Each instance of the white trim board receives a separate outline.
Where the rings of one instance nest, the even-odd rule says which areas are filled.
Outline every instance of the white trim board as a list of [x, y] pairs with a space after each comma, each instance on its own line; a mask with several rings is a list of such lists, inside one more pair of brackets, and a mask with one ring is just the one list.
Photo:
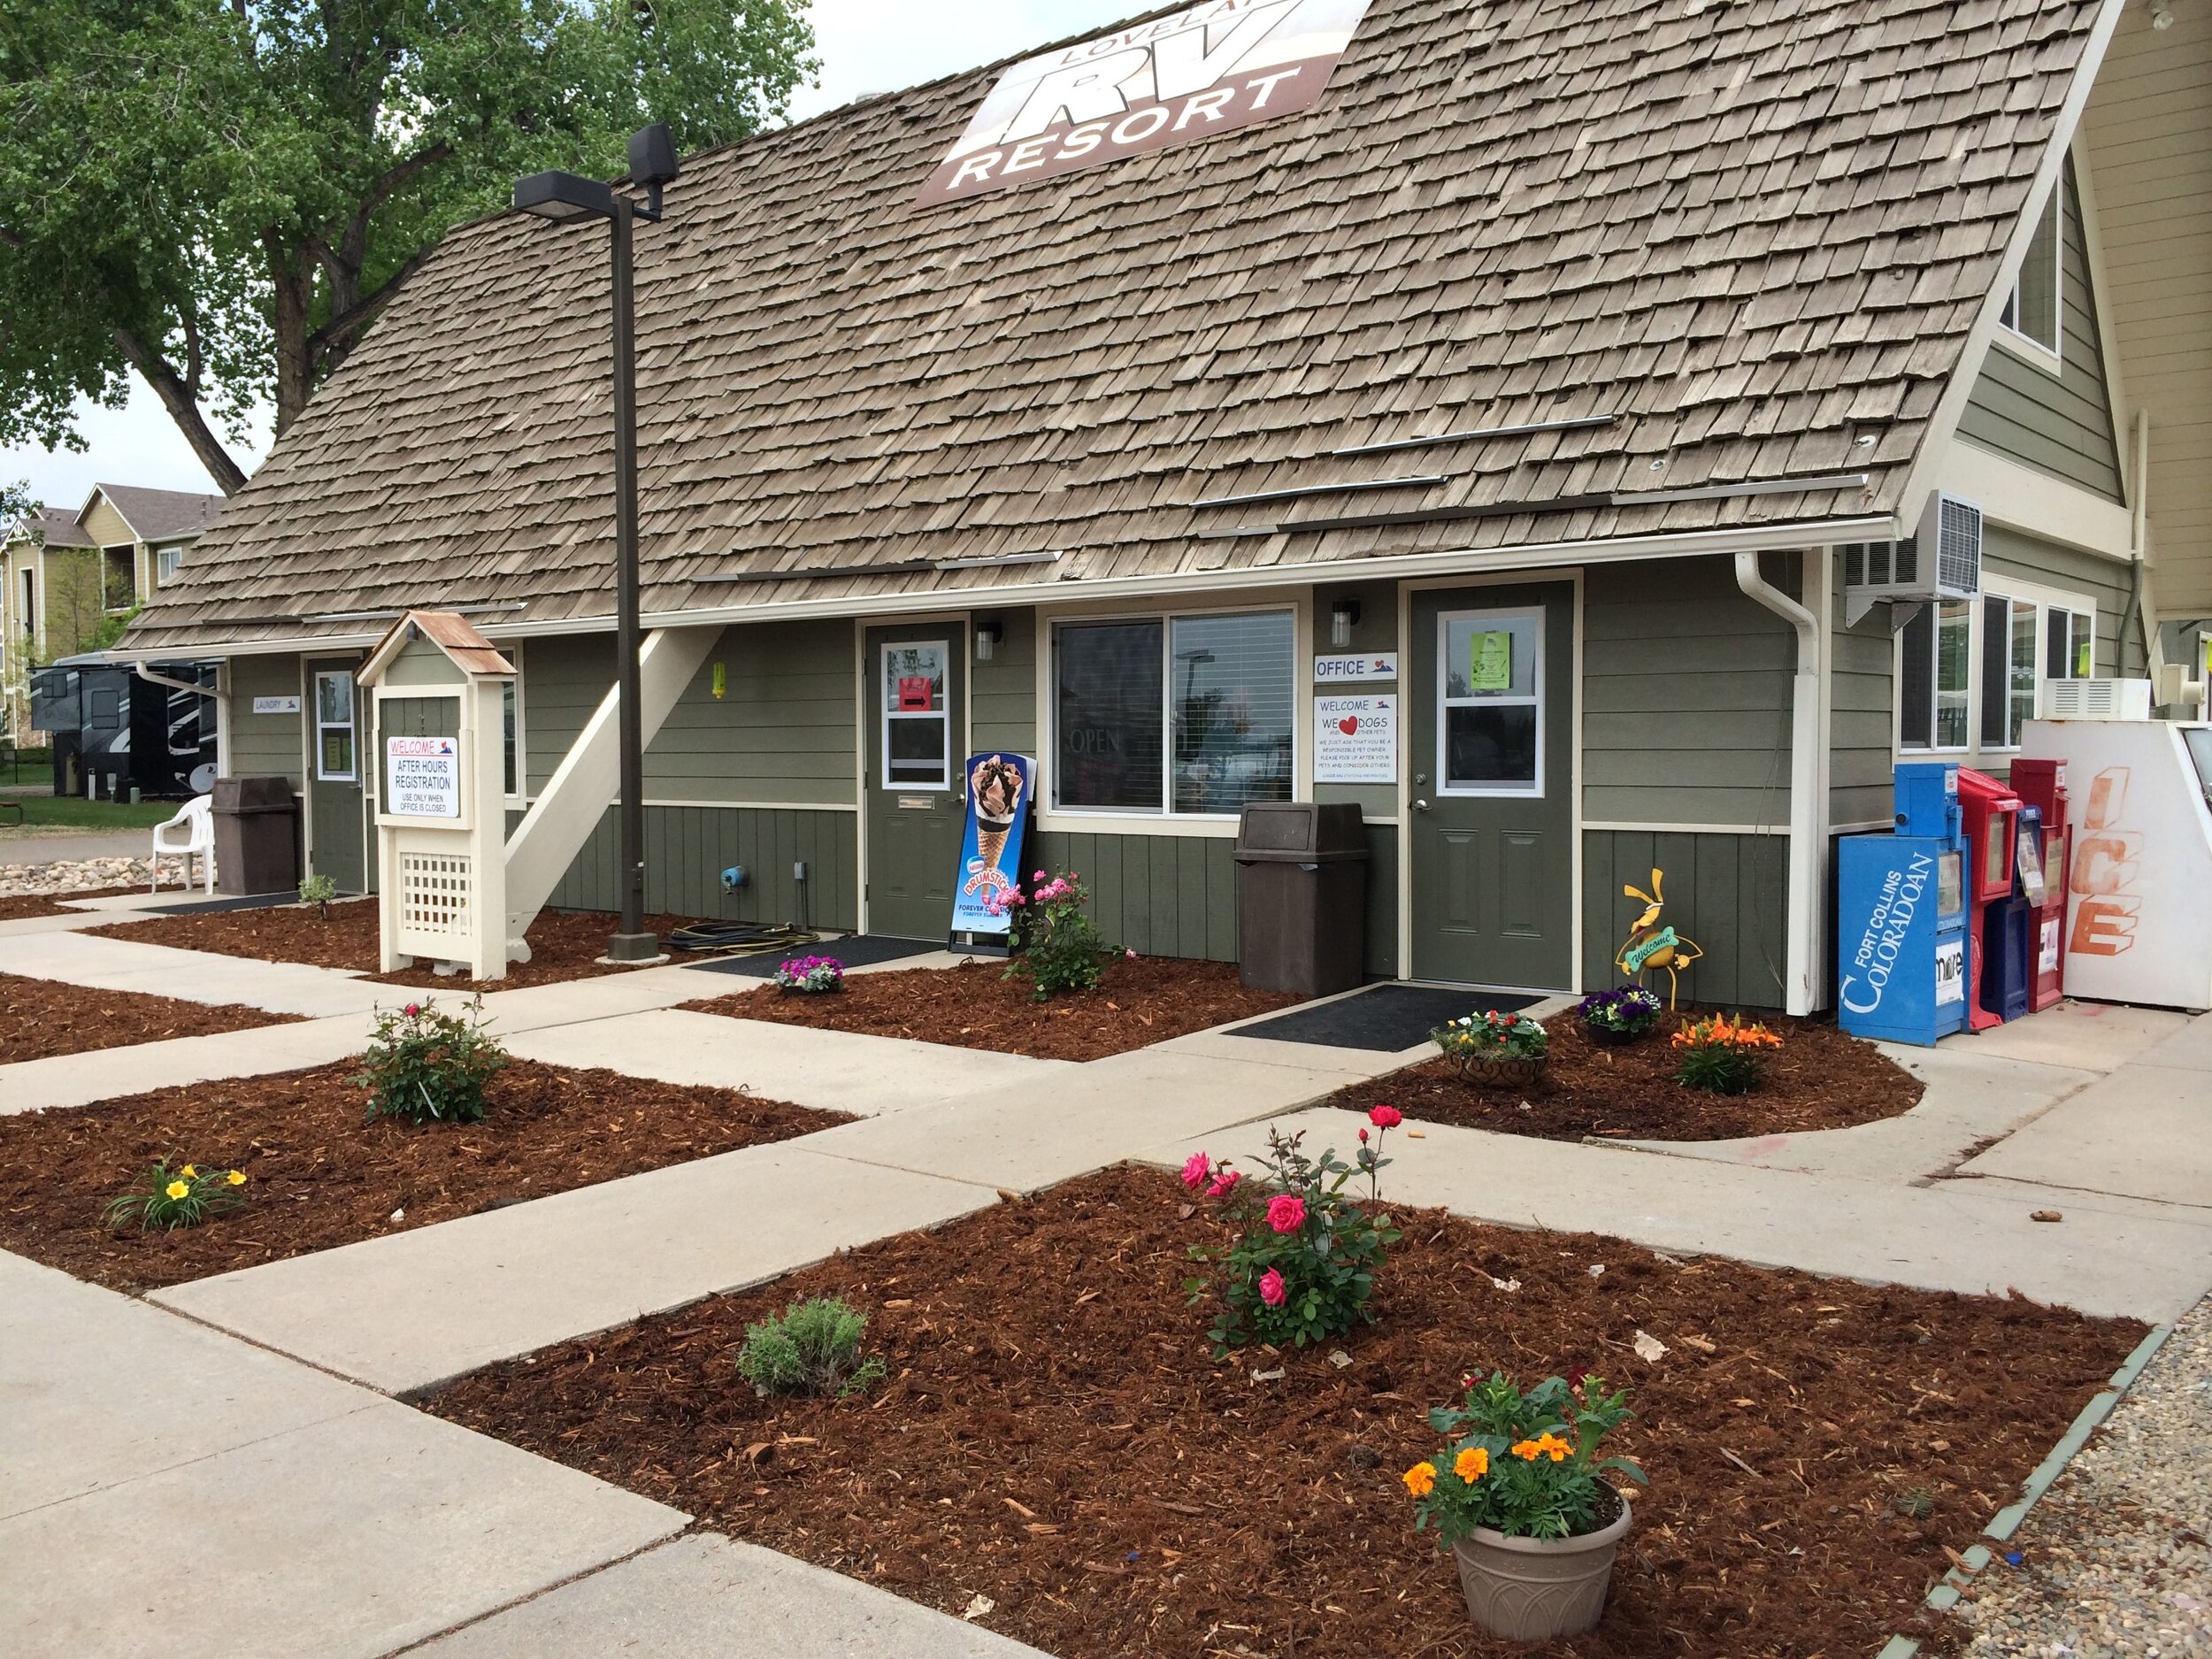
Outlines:
[[1978, 503], [1987, 519], [2039, 539], [2122, 563], [2132, 562], [2132, 518], [2128, 508], [1991, 451], [1962, 436], [1953, 437], [1936, 478], [1936, 488]]
[[1584, 831], [1631, 833], [1717, 834], [1786, 837], [1790, 832], [1786, 824], [1777, 826], [1709, 823], [1647, 822], [1608, 820], [1585, 820], [1580, 826]]

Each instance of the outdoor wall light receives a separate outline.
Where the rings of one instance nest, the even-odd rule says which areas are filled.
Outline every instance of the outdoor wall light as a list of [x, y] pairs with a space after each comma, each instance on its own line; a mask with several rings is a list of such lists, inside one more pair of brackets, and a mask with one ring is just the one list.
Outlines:
[[1002, 621], [995, 615], [978, 618], [974, 626], [974, 656], [977, 662], [988, 662], [993, 660], [996, 646], [1002, 641], [1004, 635]]
[[2170, 10], [2162, 5], [2154, 10], [2151, 14], [2151, 20], [2154, 29], [2162, 32], [2170, 28], [2174, 22], [2174, 15]]
[[1352, 632], [1361, 619], [1363, 607], [1356, 597], [1334, 601], [1331, 609], [1331, 641], [1333, 647], [1340, 649], [1351, 644]]

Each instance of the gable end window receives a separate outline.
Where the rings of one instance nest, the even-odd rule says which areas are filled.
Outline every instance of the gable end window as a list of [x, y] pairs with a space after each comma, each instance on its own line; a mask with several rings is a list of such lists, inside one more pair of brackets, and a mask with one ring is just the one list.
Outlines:
[[102, 549], [103, 609], [111, 613], [129, 611], [136, 599], [135, 548], [126, 545]]
[[2039, 218], [2020, 273], [1999, 315], [2002, 327], [2055, 357], [2062, 356], [2062, 302], [2063, 255], [2062, 231], [2063, 182], [2054, 189]]
[[156, 586], [166, 586], [173, 581], [180, 570], [183, 561], [184, 549], [180, 546], [167, 546], [157, 549], [156, 555]]

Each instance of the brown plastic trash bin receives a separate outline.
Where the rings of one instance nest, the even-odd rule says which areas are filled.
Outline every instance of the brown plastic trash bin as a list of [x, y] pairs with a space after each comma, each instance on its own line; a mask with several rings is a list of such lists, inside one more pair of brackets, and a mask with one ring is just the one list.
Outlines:
[[217, 891], [233, 896], [296, 891], [301, 880], [298, 851], [298, 808], [287, 777], [218, 778], [212, 788], [211, 815], [215, 845]]
[[1363, 979], [1367, 857], [1361, 810], [1356, 804], [1283, 803], [1244, 806], [1233, 856], [1238, 867], [1240, 965], [1243, 985], [1312, 998], [1355, 988]]

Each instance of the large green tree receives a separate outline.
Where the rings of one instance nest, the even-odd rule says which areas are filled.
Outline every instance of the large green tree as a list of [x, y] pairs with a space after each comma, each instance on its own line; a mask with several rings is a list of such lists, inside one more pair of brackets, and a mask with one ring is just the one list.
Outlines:
[[740, 138], [781, 114], [791, 89], [815, 68], [803, 0], [0, 0], [0, 442], [81, 447], [70, 414], [79, 398], [119, 405], [134, 368], [150, 386], [227, 494], [244, 480], [215, 426], [236, 440], [256, 403], [273, 404], [280, 435], [370, 326], [382, 305], [449, 227], [503, 205], [516, 176], [552, 166], [610, 177], [623, 172], [627, 134], [649, 120], [666, 120], [683, 151]]

